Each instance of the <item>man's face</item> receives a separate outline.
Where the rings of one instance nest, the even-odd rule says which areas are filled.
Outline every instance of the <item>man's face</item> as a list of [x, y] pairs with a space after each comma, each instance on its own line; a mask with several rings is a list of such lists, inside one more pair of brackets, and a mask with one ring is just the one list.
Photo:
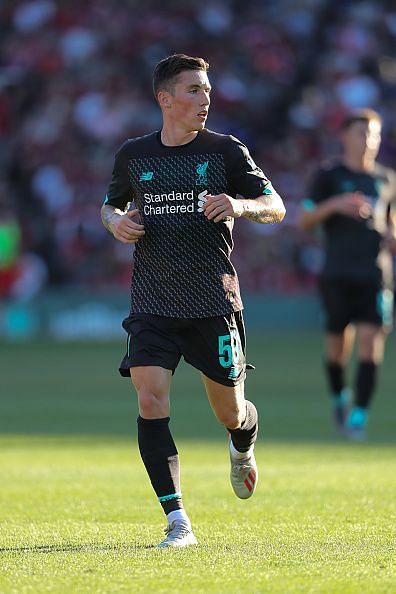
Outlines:
[[201, 70], [191, 71], [187, 70], [179, 74], [177, 78], [172, 92], [162, 91], [159, 95], [159, 99], [165, 118], [173, 123], [187, 132], [198, 131], [204, 128], [208, 113], [210, 102], [210, 95], [211, 87], [206, 72]]
[[346, 151], [361, 156], [368, 153], [375, 158], [377, 155], [380, 147], [381, 139], [381, 124], [376, 120], [371, 120], [367, 122], [363, 121], [354, 122], [343, 132], [343, 143]]

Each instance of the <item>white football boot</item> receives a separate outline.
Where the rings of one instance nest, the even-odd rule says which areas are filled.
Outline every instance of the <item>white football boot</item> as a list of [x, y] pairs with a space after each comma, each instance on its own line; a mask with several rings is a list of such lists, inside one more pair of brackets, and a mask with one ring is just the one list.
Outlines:
[[258, 470], [253, 451], [247, 452], [247, 456], [243, 458], [235, 458], [230, 449], [230, 459], [231, 463], [230, 478], [231, 484], [236, 495], [238, 497], [242, 499], [248, 499], [253, 495], [258, 481]]
[[164, 531], [166, 535], [165, 539], [157, 545], [157, 548], [176, 547], [185, 547], [199, 544], [195, 536], [192, 531], [191, 525], [183, 520], [173, 520], [167, 527]]

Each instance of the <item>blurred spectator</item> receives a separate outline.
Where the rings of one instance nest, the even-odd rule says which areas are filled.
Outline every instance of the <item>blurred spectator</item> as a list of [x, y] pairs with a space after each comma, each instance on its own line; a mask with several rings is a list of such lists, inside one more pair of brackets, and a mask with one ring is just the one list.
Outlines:
[[18, 266], [20, 254], [20, 248], [21, 232], [19, 224], [15, 215], [10, 207], [6, 204], [0, 204], [0, 298], [9, 297], [12, 293], [14, 285], [18, 277]]
[[[393, 2], [377, 1], [280, 0], [276, 2], [262, 1], [214, 0], [204, 3], [193, 0], [148, 1], [143, 3], [96, 0], [55, 2], [51, 0], [3, 0], [0, 5], [0, 145], [1, 183], [10, 185], [18, 224], [23, 233], [22, 251], [41, 264], [36, 267], [37, 286], [74, 285], [98, 288], [129, 284], [130, 251], [118, 248], [101, 226], [99, 211], [115, 151], [126, 136], [139, 136], [160, 125], [160, 114], [151, 92], [151, 66], [169, 53], [184, 52], [209, 59], [216, 96], [208, 127], [220, 132], [229, 130], [249, 145], [256, 160], [285, 197], [288, 212], [284, 225], [261, 233], [250, 223], [236, 225], [236, 260], [255, 249], [256, 258], [244, 261], [242, 284], [253, 291], [310, 291], [321, 259], [320, 248], [296, 229], [294, 214], [315, 164], [322, 158], [338, 150], [336, 130], [346, 111], [352, 107], [371, 106], [382, 114], [385, 127], [381, 161], [391, 165], [396, 155], [396, 59], [393, 54], [396, 35], [396, 13]], [[100, 257], [107, 265], [98, 267]]]
[[48, 276], [45, 264], [38, 254], [31, 253], [22, 251], [22, 231], [14, 210], [6, 203], [0, 203], [0, 300], [10, 299], [23, 300], [29, 299], [39, 292], [45, 284]]

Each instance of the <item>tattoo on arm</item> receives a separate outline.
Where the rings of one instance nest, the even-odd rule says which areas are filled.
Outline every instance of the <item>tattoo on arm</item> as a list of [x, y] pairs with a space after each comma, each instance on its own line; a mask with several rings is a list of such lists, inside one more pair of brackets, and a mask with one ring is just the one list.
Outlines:
[[284, 217], [286, 211], [282, 200], [278, 194], [274, 194], [272, 195], [264, 195], [252, 200], [246, 199], [243, 200], [243, 205], [244, 211], [243, 216], [252, 221], [263, 224], [268, 223], [274, 223], [281, 222]]
[[102, 222], [106, 229], [113, 234], [111, 226], [115, 219], [125, 214], [123, 211], [111, 205], [103, 205], [101, 209], [101, 214]]

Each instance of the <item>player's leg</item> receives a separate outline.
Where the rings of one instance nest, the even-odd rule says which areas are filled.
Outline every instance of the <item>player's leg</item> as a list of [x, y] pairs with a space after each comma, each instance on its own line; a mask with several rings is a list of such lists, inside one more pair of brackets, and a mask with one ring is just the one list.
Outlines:
[[257, 411], [253, 403], [244, 398], [244, 381], [235, 386], [226, 386], [214, 381], [202, 374], [203, 379], [209, 401], [217, 419], [223, 424], [230, 434], [230, 448], [231, 468], [230, 479], [235, 493], [239, 498], [246, 499], [253, 495], [257, 484], [258, 472], [254, 454], [254, 447], [258, 432], [258, 416]]
[[226, 386], [214, 381], [203, 374], [202, 377], [210, 404], [218, 421], [226, 427], [232, 437], [232, 442], [237, 449], [243, 453], [248, 451], [254, 444], [256, 440], [258, 431], [257, 411], [253, 404], [245, 399], [244, 394], [244, 381], [235, 386]]
[[145, 315], [134, 315], [124, 321], [124, 328], [128, 331], [127, 352], [120, 368], [122, 375], [126, 375], [127, 369], [137, 394], [139, 407], [138, 428], [138, 443], [141, 456], [154, 490], [168, 520], [167, 537], [159, 546], [185, 546], [196, 543], [188, 517], [183, 507], [180, 483], [179, 456], [169, 428], [169, 398], [172, 374], [180, 359], [180, 352], [173, 338], [173, 320]]
[[332, 411], [334, 426], [338, 432], [343, 433], [345, 428], [349, 400], [350, 398], [345, 379], [345, 369], [350, 357], [353, 347], [355, 334], [353, 326], [350, 325], [349, 300], [348, 286], [339, 281], [322, 280], [320, 284], [320, 291], [326, 322], [325, 351], [325, 372], [330, 394], [332, 401]]
[[138, 441], [140, 453], [154, 490], [168, 520], [166, 539], [159, 546], [185, 546], [197, 543], [192, 531], [190, 521], [183, 507], [180, 485], [180, 473], [178, 452], [169, 428], [169, 396], [172, 374], [171, 370], [160, 367], [131, 367], [131, 378], [137, 394], [139, 406], [138, 429]]
[[256, 408], [252, 402], [245, 400], [244, 391], [244, 382], [246, 370], [245, 350], [246, 342], [242, 312], [236, 312], [226, 316], [190, 321], [186, 323], [185, 331], [180, 334], [180, 345], [185, 359], [202, 373], [209, 400], [217, 418], [228, 430], [230, 435], [231, 475], [231, 482], [237, 497], [248, 498], [253, 494], [257, 481], [257, 468], [253, 452], [258, 430], [258, 418]]
[[355, 440], [364, 439], [368, 417], [368, 412], [374, 393], [379, 366], [383, 359], [384, 347], [386, 334], [391, 330], [393, 315], [393, 293], [388, 289], [383, 289], [374, 283], [364, 283], [356, 287], [354, 312], [357, 328], [357, 348], [358, 362], [355, 385], [355, 402], [348, 418], [348, 435]]
[[327, 332], [325, 337], [326, 365], [326, 370], [329, 388], [334, 398], [337, 399], [341, 396], [346, 385], [345, 378], [345, 369], [351, 355], [354, 343], [355, 333], [355, 328], [351, 325], [349, 325], [341, 331], [335, 332]]
[[348, 427], [349, 435], [354, 439], [364, 439], [368, 418], [368, 413], [375, 389], [379, 366], [383, 359], [385, 339], [385, 332], [382, 326], [366, 323], [359, 323], [357, 326], [357, 351], [358, 361], [355, 384], [355, 396], [354, 405], [350, 413], [348, 420]]

